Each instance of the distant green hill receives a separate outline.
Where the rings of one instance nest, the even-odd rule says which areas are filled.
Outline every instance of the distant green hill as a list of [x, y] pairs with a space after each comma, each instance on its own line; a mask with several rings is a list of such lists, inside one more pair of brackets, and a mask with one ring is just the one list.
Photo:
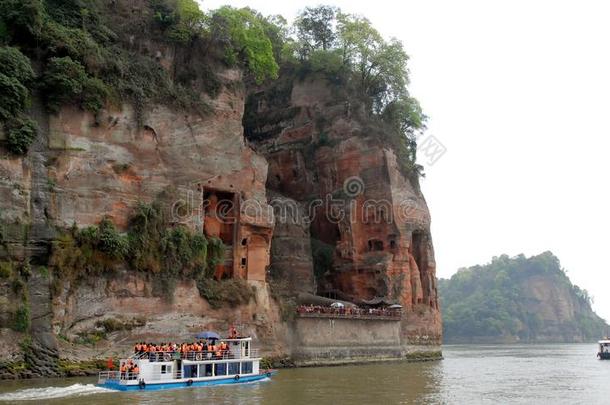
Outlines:
[[523, 254], [510, 259], [506, 254], [495, 258], [487, 265], [461, 269], [449, 279], [440, 279], [439, 285], [445, 342], [576, 342], [591, 341], [601, 337], [606, 331], [606, 322], [592, 311], [591, 299], [586, 290], [573, 285], [561, 267], [558, 259], [550, 252], [545, 252], [527, 259]]

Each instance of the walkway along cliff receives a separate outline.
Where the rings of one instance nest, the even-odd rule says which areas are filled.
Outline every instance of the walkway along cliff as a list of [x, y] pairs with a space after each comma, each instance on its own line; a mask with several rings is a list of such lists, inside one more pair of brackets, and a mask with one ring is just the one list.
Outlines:
[[[260, 80], [249, 62], [228, 62], [219, 21], [230, 21], [234, 9], [217, 10], [209, 31], [192, 36], [186, 45], [175, 38], [181, 19], [170, 7], [153, 9], [152, 3], [118, 1], [90, 8], [91, 21], [70, 23], [70, 5], [58, 11], [51, 7], [17, 11], [43, 13], [39, 32], [7, 20], [10, 35], [2, 42], [23, 53], [40, 85], [23, 84], [32, 102], [14, 115], [35, 122], [36, 132], [29, 145], [17, 151], [12, 118], [1, 116], [0, 159], [0, 378], [78, 375], [106, 365], [106, 359], [128, 354], [136, 341], [185, 341], [201, 330], [227, 331], [231, 324], [252, 337], [265, 354], [279, 363], [307, 365], [390, 359], [440, 358], [441, 327], [429, 213], [418, 183], [417, 169], [406, 170], [386, 125], [369, 115], [367, 104], [352, 98], [349, 82], [336, 82], [315, 71], [297, 74], [294, 65], [284, 64], [275, 79]], [[296, 305], [337, 301], [359, 306], [402, 305], [401, 317], [302, 316]], [[69, 98], [57, 85], [55, 67], [80, 74], [85, 84]], [[84, 37], [93, 50], [56, 45], [62, 29]], [[86, 90], [97, 79], [108, 88], [95, 109]], [[165, 25], [158, 19], [165, 14], [178, 16]]]

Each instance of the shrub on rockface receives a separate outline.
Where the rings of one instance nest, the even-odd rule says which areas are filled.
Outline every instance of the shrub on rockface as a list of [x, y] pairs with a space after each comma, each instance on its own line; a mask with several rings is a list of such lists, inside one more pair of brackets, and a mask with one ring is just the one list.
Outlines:
[[4, 46], [0, 48], [0, 73], [1, 73], [18, 81], [24, 85], [28, 84], [34, 79], [35, 75], [30, 62], [29, 58], [19, 51], [16, 47]]
[[37, 126], [33, 121], [24, 115], [25, 109], [29, 106], [30, 98], [30, 92], [29, 88], [32, 84], [35, 75], [31, 66], [29, 59], [14, 47], [5, 46], [0, 48], [0, 122], [6, 134], [7, 147], [10, 152], [16, 154], [25, 154], [36, 136], [37, 132]]
[[29, 118], [24, 116], [20, 116], [10, 119], [6, 122], [5, 127], [7, 139], [7, 146], [9, 151], [15, 154], [25, 154], [36, 137], [37, 133], [37, 126], [35, 122]]
[[211, 19], [211, 32], [214, 37], [226, 44], [225, 51], [225, 60], [230, 66], [242, 61], [253, 76], [257, 83], [261, 83], [268, 78], [275, 79], [278, 75], [279, 67], [275, 59], [272, 42], [267, 35], [266, 26], [269, 22], [260, 14], [249, 8], [236, 9], [229, 6], [225, 6], [212, 12]]
[[165, 215], [160, 204], [140, 204], [134, 209], [126, 232], [120, 232], [109, 218], [105, 218], [96, 226], [90, 226], [79, 230], [75, 225], [69, 232], [65, 232], [54, 242], [51, 262], [55, 277], [53, 290], [55, 294], [59, 293], [61, 280], [69, 280], [75, 283], [86, 280], [87, 276], [109, 273], [121, 265], [150, 276], [153, 283], [153, 294], [171, 299], [177, 281], [181, 279], [199, 279], [212, 277], [215, 267], [224, 257], [224, 246], [218, 238], [207, 238], [201, 234], [197, 234], [182, 226], [173, 226]]
[[82, 107], [91, 111], [96, 112], [103, 107], [106, 98], [109, 92], [106, 85], [100, 80], [88, 76], [83, 66], [78, 61], [74, 61], [70, 56], [58, 58], [51, 58], [42, 77], [42, 89], [45, 95], [47, 108], [52, 112], [58, 112], [61, 106], [77, 100]]
[[167, 34], [170, 39], [179, 43], [187, 44], [203, 32], [206, 15], [200, 10], [196, 1], [192, 0], [176, 0], [174, 10], [171, 14], [171, 18], [159, 19], [162, 14], [158, 11], [155, 15], [159, 22], [170, 22]]
[[136, 208], [129, 222], [128, 238], [129, 242], [129, 264], [136, 270], [154, 273], [163, 273], [173, 276], [184, 276], [195, 277], [200, 274], [205, 274], [207, 269], [212, 269], [224, 255], [224, 246], [218, 238], [206, 238], [201, 234], [196, 234], [188, 229], [181, 226], [172, 227], [160, 204], [146, 204], [140, 203]]
[[104, 63], [106, 55], [103, 48], [94, 40], [88, 32], [79, 27], [73, 28], [47, 18], [44, 27], [40, 40], [45, 47], [45, 51], [49, 57], [62, 57], [67, 56], [80, 63], [91, 71], [99, 70]]
[[25, 332], [29, 329], [30, 323], [30, 314], [29, 309], [27, 305], [22, 305], [24, 306], [19, 307], [14, 315], [13, 326], [13, 330], [20, 332]]
[[26, 87], [17, 80], [0, 73], [0, 120], [6, 120], [14, 116], [26, 107], [28, 100], [28, 95], [29, 93]]
[[5, 27], [6, 35], [6, 39], [11, 39], [18, 42], [22, 41], [26, 42], [37, 37], [42, 30], [44, 15], [44, 5], [42, 0], [4, 0], [0, 2], [0, 20]]

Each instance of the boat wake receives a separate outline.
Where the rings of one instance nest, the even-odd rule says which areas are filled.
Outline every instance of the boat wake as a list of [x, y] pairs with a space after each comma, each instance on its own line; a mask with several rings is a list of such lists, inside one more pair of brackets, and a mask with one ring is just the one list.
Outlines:
[[92, 384], [74, 384], [66, 387], [56, 387], [34, 388], [20, 390], [0, 395], [0, 401], [30, 401], [56, 399], [60, 398], [84, 396], [94, 394], [114, 392], [111, 390], [99, 387]]

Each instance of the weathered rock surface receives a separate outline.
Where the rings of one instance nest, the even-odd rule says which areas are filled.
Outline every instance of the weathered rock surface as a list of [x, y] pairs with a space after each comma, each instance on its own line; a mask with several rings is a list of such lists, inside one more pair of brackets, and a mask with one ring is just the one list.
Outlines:
[[[383, 128], [363, 115], [357, 103], [351, 104], [344, 94], [336, 94], [337, 87], [316, 76], [300, 81], [296, 79], [278, 82], [272, 87], [253, 93], [248, 101], [244, 123], [246, 135], [250, 142], [269, 162], [267, 187], [305, 205], [305, 210], [311, 217], [310, 236], [332, 248], [332, 269], [318, 280], [317, 293], [356, 302], [379, 299], [402, 304], [406, 312], [401, 331], [403, 342], [439, 344], [441, 328], [436, 286], [434, 253], [430, 233], [430, 217], [425, 201], [416, 181], [407, 177], [401, 172], [395, 153], [381, 141]], [[289, 257], [300, 253], [288, 244], [274, 247], [274, 256]]]
[[[239, 70], [218, 71], [222, 86], [219, 96], [208, 100], [212, 112], [204, 117], [156, 105], [141, 117], [127, 104], [94, 116], [73, 107], [65, 107], [56, 115], [47, 115], [36, 105], [33, 113], [42, 132], [26, 158], [16, 158], [3, 153], [0, 159], [0, 218], [4, 226], [0, 257], [18, 263], [29, 260], [37, 270], [27, 283], [27, 303], [32, 324], [24, 334], [9, 331], [7, 322], [17, 309], [9, 304], [1, 309], [7, 319], [0, 331], [2, 341], [9, 339], [20, 356], [0, 351], [2, 376], [31, 376], [81, 372], [66, 369], [58, 359], [77, 361], [127, 354], [137, 340], [189, 340], [194, 332], [205, 329], [224, 331], [235, 322], [243, 333], [251, 334], [266, 354], [281, 358], [293, 353], [296, 345], [306, 352], [296, 325], [288, 321], [266, 282], [267, 272], [285, 282], [281, 287], [291, 294], [310, 293], [353, 301], [383, 300], [404, 305], [404, 319], [387, 329], [393, 338], [384, 354], [413, 352], [414, 343], [434, 352], [441, 334], [429, 213], [416, 181], [404, 175], [395, 155], [379, 135], [384, 129], [364, 117], [359, 107], [334, 94], [336, 88], [320, 78], [278, 82], [279, 91], [255, 93], [248, 103], [244, 128], [242, 124], [246, 95]], [[216, 271], [219, 277], [242, 277], [256, 288], [256, 299], [243, 306], [214, 310], [200, 295], [193, 280], [184, 280], [178, 284], [171, 301], [154, 296], [151, 278], [124, 268], [74, 284], [67, 282], [51, 297], [52, 271], [43, 271], [58, 229], [96, 224], [106, 216], [123, 229], [137, 201], [150, 202], [169, 189], [176, 193], [165, 197], [187, 209], [176, 211], [172, 221], [221, 238], [229, 246], [226, 262]], [[235, 225], [218, 224], [202, 204], [223, 197], [234, 203]], [[319, 262], [313, 243], [330, 249], [328, 269], [315, 275], [314, 264]], [[338, 341], [335, 355], [378, 358], [374, 353], [342, 347]], [[373, 322], [364, 328], [357, 326], [352, 332], [378, 336]], [[104, 330], [104, 321], [123, 326], [115, 330]], [[354, 325], [347, 321], [345, 333]]]
[[310, 224], [308, 215], [305, 209], [305, 205], [294, 200], [270, 191], [268, 196], [270, 205], [274, 207], [275, 224], [271, 250], [271, 275], [274, 280], [281, 281], [281, 288], [292, 294], [301, 292], [310, 293], [315, 293], [315, 283], [312, 257], [310, 233], [309, 228]]
[[[28, 282], [28, 297], [23, 299], [30, 311], [31, 325], [26, 333], [17, 334], [17, 341], [31, 341], [30, 352], [16, 360], [8, 353], [0, 359], [4, 365], [28, 363], [29, 371], [21, 376], [56, 375], [58, 357], [80, 360], [111, 354], [125, 354], [135, 340], [192, 338], [192, 331], [210, 328], [225, 332], [232, 321], [254, 336], [269, 354], [285, 354], [285, 325], [280, 322], [279, 313], [264, 281], [269, 259], [273, 214], [266, 197], [266, 160], [245, 144], [241, 122], [245, 95], [239, 70], [227, 70], [219, 73], [223, 86], [217, 98], [208, 100], [213, 112], [204, 116], [176, 111], [158, 105], [146, 114], [142, 126], [129, 104], [118, 110], [106, 110], [96, 117], [73, 107], [65, 107], [56, 115], [34, 114], [41, 128], [39, 137], [26, 158], [15, 158], [2, 151], [0, 165], [0, 218], [3, 223], [0, 259], [18, 264], [25, 259], [36, 267], [47, 265], [51, 239], [57, 236], [56, 229], [64, 229], [76, 224], [81, 227], [97, 224], [103, 217], [109, 217], [120, 227], [124, 227], [137, 201], [152, 202], [162, 191], [175, 190], [175, 195], [165, 196], [169, 203], [178, 202], [188, 210], [177, 212], [173, 220], [202, 233], [205, 213], [202, 207], [206, 192], [216, 191], [233, 199], [238, 209], [235, 231], [230, 230], [229, 245], [238, 240], [243, 242], [228, 251], [234, 256], [227, 259], [230, 266], [245, 258], [250, 265], [237, 267], [240, 276], [256, 286], [256, 300], [240, 308], [214, 311], [200, 295], [193, 281], [185, 281], [175, 292], [172, 304], [152, 295], [151, 282], [145, 276], [127, 272], [90, 279], [77, 285], [63, 284], [61, 295], [50, 297], [50, 279], [35, 272]], [[101, 342], [75, 345], [65, 342], [87, 339], [101, 330], [96, 324], [110, 318], [127, 322], [138, 317], [145, 317], [145, 325], [110, 334]], [[8, 329], [17, 309], [15, 305], [3, 307], [3, 335], [13, 335]]]
[[56, 300], [57, 311], [53, 320], [54, 329], [60, 334], [73, 341], [77, 338], [100, 330], [100, 323], [109, 320], [128, 326], [109, 333], [107, 339], [89, 347], [71, 344], [64, 341], [59, 342], [63, 357], [75, 360], [86, 358], [123, 356], [133, 350], [133, 343], [139, 341], [189, 341], [197, 333], [203, 330], [217, 330], [222, 333], [227, 332], [230, 325], [235, 325], [242, 331], [252, 336], [262, 346], [268, 355], [280, 355], [286, 353], [285, 338], [287, 331], [270, 297], [269, 288], [266, 283], [253, 282], [256, 292], [255, 299], [248, 304], [234, 308], [212, 309], [205, 299], [201, 298], [194, 281], [184, 281], [177, 286], [171, 304], [163, 298], [151, 296], [152, 285], [150, 281], [132, 272], [124, 272], [112, 278], [98, 278], [88, 285], [79, 286], [74, 292], [67, 288]]

